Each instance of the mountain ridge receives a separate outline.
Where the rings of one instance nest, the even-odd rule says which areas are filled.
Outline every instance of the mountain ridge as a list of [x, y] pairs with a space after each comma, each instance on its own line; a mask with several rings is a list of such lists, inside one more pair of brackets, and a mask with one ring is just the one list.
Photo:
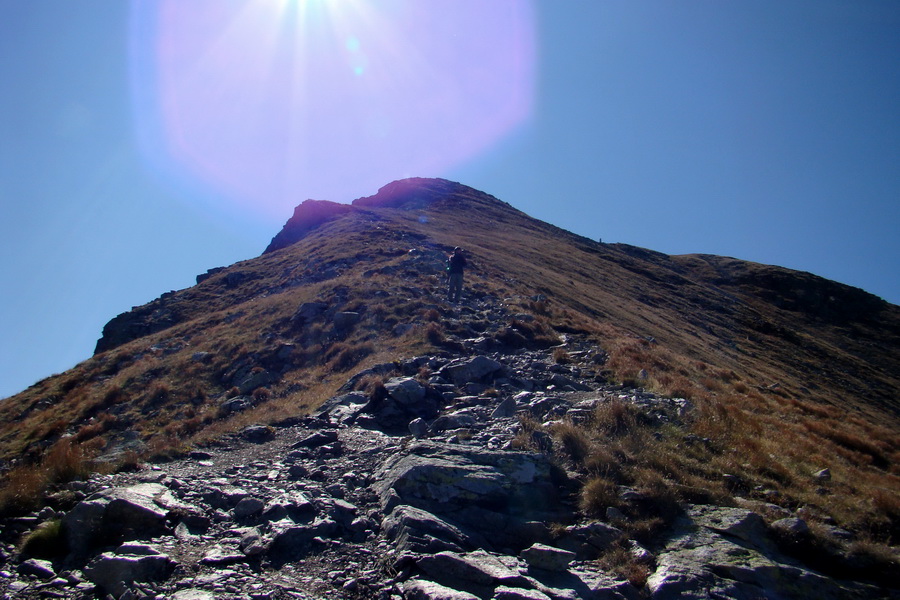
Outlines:
[[[262, 255], [199, 275], [196, 283], [117, 316], [105, 326], [93, 357], [0, 403], [0, 459], [5, 469], [0, 491], [0, 517], [51, 505], [21, 521], [4, 520], [8, 536], [45, 516], [60, 513], [70, 537], [55, 546], [91, 553], [98, 529], [78, 516], [127, 502], [163, 516], [154, 526], [173, 556], [151, 554], [156, 564], [190, 566], [215, 579], [219, 562], [263, 559], [269, 584], [291, 577], [292, 560], [307, 556], [309, 538], [333, 538], [319, 560], [349, 561], [383, 547], [406, 549], [393, 568], [407, 574], [386, 581], [372, 562], [355, 580], [362, 591], [380, 587], [404, 598], [475, 597], [568, 599], [574, 591], [554, 592], [513, 553], [531, 542], [571, 545], [586, 557], [595, 557], [620, 577], [573, 565], [565, 586], [601, 586], [603, 597], [632, 597], [631, 584], [654, 598], [687, 587], [727, 595], [733, 584], [679, 549], [678, 534], [729, 554], [729, 541], [709, 534], [721, 519], [737, 519], [762, 553], [744, 585], [781, 594], [783, 586], [768, 579], [766, 561], [789, 561], [770, 545], [830, 569], [884, 579], [895, 564], [900, 527], [899, 441], [900, 308], [855, 288], [789, 269], [708, 255], [673, 256], [624, 244], [603, 244], [544, 223], [483, 192], [454, 182], [421, 178], [394, 182], [349, 205], [311, 200], [301, 203]], [[501, 523], [513, 515], [496, 512], [499, 489], [473, 495], [474, 513], [424, 497], [415, 489], [446, 489], [414, 478], [433, 469], [476, 474], [506, 464], [524, 465], [491, 478], [539, 469], [546, 492], [559, 493], [569, 526], [555, 538], [524, 515], [512, 534], [496, 531], [512, 548], [496, 548], [465, 529], [487, 517]], [[20, 572], [54, 572], [59, 564], [79, 566], [99, 587], [127, 593], [127, 581], [108, 578], [109, 565], [132, 561], [128, 542], [83, 564], [74, 555], [47, 567], [32, 562]], [[247, 450], [250, 463], [281, 465], [247, 480], [226, 450], [236, 438], [268, 445], [274, 436], [316, 438], [311, 450]], [[507, 564], [513, 588], [442, 577], [429, 556], [443, 547], [446, 565]], [[443, 273], [447, 254], [459, 245], [470, 257], [462, 303], [446, 303]], [[221, 485], [248, 485], [277, 480], [315, 501], [281, 500], [267, 486], [222, 497]], [[211, 551], [190, 535], [170, 537], [169, 520], [186, 519], [220, 540]], [[819, 589], [871, 595], [871, 583], [847, 585], [803, 569]], [[318, 466], [334, 460], [334, 469], [380, 466], [379, 477], [334, 478]], [[249, 523], [256, 540], [235, 554], [223, 550], [235, 526]], [[138, 468], [138, 476], [90, 476], [105, 464]], [[158, 500], [173, 492], [192, 506], [137, 500], [151, 486]], [[328, 590], [329, 567], [313, 568], [315, 589]], [[163, 579], [153, 588], [166, 595], [178, 589], [174, 579]], [[598, 531], [614, 532], [595, 548], [583, 545]], [[230, 465], [227, 478], [212, 479], [211, 465]], [[27, 564], [8, 538], [5, 557]], [[239, 584], [250, 589], [261, 575], [247, 572]], [[366, 440], [384, 434], [382, 448], [365, 449]], [[526, 549], [531, 561], [553, 552], [560, 550]], [[364, 506], [369, 516], [353, 525], [348, 518]], [[778, 528], [806, 525], [812, 533], [787, 533]], [[261, 521], [245, 520], [269, 503]], [[526, 506], [529, 491], [511, 495]], [[294, 523], [275, 524], [285, 510]], [[468, 483], [451, 494], [472, 494]]]

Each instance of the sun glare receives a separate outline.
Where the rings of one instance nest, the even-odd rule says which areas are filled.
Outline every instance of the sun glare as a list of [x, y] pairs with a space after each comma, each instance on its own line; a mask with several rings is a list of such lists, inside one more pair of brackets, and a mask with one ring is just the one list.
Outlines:
[[533, 13], [530, 3], [517, 0], [451, 0], [367, 2], [363, 0], [248, 0], [231, 2], [162, 0], [155, 3], [132, 3], [132, 63], [137, 124], [149, 163], [174, 179], [205, 187], [215, 197], [280, 217], [306, 197], [347, 201], [408, 173], [433, 176], [479, 156], [527, 120], [531, 111], [534, 61]]

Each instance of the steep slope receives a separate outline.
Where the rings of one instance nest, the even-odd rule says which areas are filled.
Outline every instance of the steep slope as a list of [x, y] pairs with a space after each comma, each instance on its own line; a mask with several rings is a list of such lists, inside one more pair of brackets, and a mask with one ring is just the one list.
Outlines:
[[[77, 462], [90, 455], [117, 462], [178, 454], [251, 424], [291, 422], [335, 395], [353, 374], [429, 352], [444, 355], [473, 348], [538, 349], [574, 340], [587, 345], [597, 377], [609, 383], [692, 400], [697, 408], [690, 435], [705, 441], [703, 449], [672, 445], [683, 464], [661, 464], [628, 448], [620, 460], [657, 470], [679, 493], [722, 494], [724, 473], [778, 493], [794, 507], [812, 503], [847, 527], [894, 536], [900, 522], [898, 470], [900, 415], [900, 309], [864, 292], [805, 273], [723, 257], [667, 255], [622, 244], [601, 244], [534, 219], [492, 196], [457, 183], [429, 178], [396, 181], [348, 206], [322, 201], [304, 201], [261, 256], [203, 274], [192, 288], [172, 292], [109, 321], [94, 356], [71, 371], [42, 381], [0, 404], [0, 458], [37, 461], [41, 457], [64, 477], [78, 475]], [[454, 245], [466, 248], [470, 263], [462, 306], [444, 302], [443, 260]], [[809, 474], [828, 464], [841, 492], [822, 498]], [[369, 394], [379, 390], [379, 372], [352, 380]], [[558, 361], [567, 361], [569, 346], [559, 348]]]

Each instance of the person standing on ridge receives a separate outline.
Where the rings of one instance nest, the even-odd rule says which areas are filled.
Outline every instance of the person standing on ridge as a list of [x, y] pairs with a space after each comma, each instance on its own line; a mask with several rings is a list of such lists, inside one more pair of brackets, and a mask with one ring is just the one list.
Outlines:
[[463, 282], [463, 273], [467, 263], [463, 251], [460, 247], [456, 247], [453, 252], [448, 258], [448, 264], [447, 268], [448, 278], [448, 301], [452, 303], [460, 300]]

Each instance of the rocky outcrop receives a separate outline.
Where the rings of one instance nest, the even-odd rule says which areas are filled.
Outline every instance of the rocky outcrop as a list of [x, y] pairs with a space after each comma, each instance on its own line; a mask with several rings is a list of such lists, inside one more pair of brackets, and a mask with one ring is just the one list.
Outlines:
[[303, 238], [307, 233], [336, 218], [353, 210], [352, 206], [329, 201], [308, 199], [303, 202], [295, 208], [294, 213], [281, 230], [272, 240], [262, 254], [267, 254], [291, 245]]

